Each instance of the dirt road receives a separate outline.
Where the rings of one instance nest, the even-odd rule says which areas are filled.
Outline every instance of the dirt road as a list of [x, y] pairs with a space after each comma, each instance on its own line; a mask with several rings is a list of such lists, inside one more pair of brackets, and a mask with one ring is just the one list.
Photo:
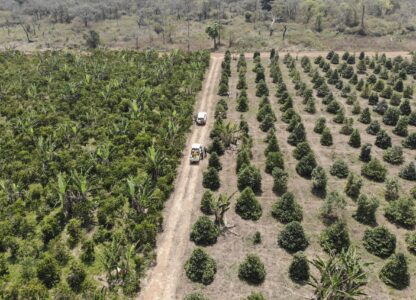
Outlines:
[[208, 114], [208, 120], [207, 125], [202, 127], [194, 126], [190, 135], [187, 141], [187, 146], [184, 151], [182, 160], [178, 170], [177, 179], [175, 183], [175, 190], [166, 204], [165, 213], [165, 217], [164, 232], [159, 235], [157, 243], [157, 265], [148, 272], [147, 281], [143, 283], [143, 288], [138, 299], [149, 300], [165, 300], [176, 299], [176, 290], [179, 279], [183, 269], [185, 259], [184, 253], [189, 237], [191, 225], [191, 214], [199, 204], [199, 195], [194, 195], [196, 187], [202, 182], [202, 169], [205, 161], [200, 165], [190, 165], [188, 159], [190, 144], [199, 142], [206, 146], [208, 142], [210, 128], [212, 127], [217, 88], [218, 84], [222, 57], [212, 56], [211, 63], [205, 81], [196, 106], [196, 111], [206, 111]]

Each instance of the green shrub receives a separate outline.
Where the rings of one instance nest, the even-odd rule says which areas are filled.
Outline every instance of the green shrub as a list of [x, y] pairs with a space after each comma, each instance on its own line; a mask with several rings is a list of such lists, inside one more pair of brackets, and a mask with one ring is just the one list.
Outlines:
[[238, 151], [237, 156], [236, 171], [237, 173], [244, 167], [249, 165], [251, 161], [250, 154], [248, 149], [242, 149]]
[[410, 163], [402, 168], [399, 173], [399, 177], [410, 181], [416, 181], [416, 167], [414, 163], [415, 162], [410, 162]]
[[67, 226], [68, 240], [67, 240], [69, 245], [71, 248], [75, 247], [81, 238], [82, 234], [81, 222], [79, 219], [73, 218], [68, 222]]
[[374, 120], [374, 122], [373, 120], [367, 128], [366, 131], [368, 134], [375, 135], [379, 132], [381, 128], [380, 123], [376, 120]]
[[398, 200], [400, 196], [400, 187], [399, 182], [397, 178], [393, 177], [394, 178], [389, 178], [386, 180], [385, 187], [385, 200], [387, 201], [391, 201]]
[[308, 142], [305, 141], [297, 144], [295, 149], [293, 151], [293, 155], [295, 159], [299, 160], [303, 158], [305, 156], [312, 152], [311, 148]]
[[222, 141], [219, 137], [214, 137], [212, 143], [209, 147], [209, 152], [212, 153], [214, 152], [221, 156], [222, 155], [225, 153], [225, 147]]
[[327, 105], [326, 111], [332, 114], [337, 114], [340, 109], [341, 109], [341, 105], [336, 101], [335, 100], [331, 102]]
[[370, 229], [366, 229], [364, 235], [363, 240], [363, 244], [366, 250], [371, 253], [382, 258], [386, 258], [390, 256], [394, 253], [396, 246], [396, 239], [395, 235], [390, 232], [385, 226], [381, 226], [374, 228]]
[[332, 251], [336, 253], [341, 253], [341, 251], [349, 248], [350, 244], [350, 240], [347, 227], [344, 222], [339, 221], [327, 227], [321, 234], [320, 241], [321, 247], [328, 253]]
[[213, 282], [217, 269], [215, 261], [201, 248], [197, 248], [193, 250], [193, 251], [190, 257], [185, 264], [185, 271], [188, 278], [192, 281], [201, 283], [205, 285], [209, 285]]
[[391, 222], [401, 226], [405, 228], [413, 228], [416, 223], [416, 212], [414, 200], [409, 198], [404, 197], [397, 200], [389, 202], [389, 206], [386, 208], [385, 213], [386, 218]]
[[372, 145], [368, 143], [366, 143], [361, 147], [359, 159], [364, 162], [369, 162], [371, 159], [371, 153]]
[[253, 244], [260, 244], [262, 242], [261, 233], [258, 231], [256, 231], [253, 237]]
[[331, 191], [326, 197], [320, 209], [320, 215], [323, 220], [324, 224], [329, 224], [333, 223], [339, 219], [346, 205], [346, 201], [344, 196], [336, 191]]
[[258, 285], [264, 282], [266, 276], [266, 272], [265, 267], [260, 258], [256, 255], [252, 254], [248, 254], [243, 262], [239, 265], [238, 275], [240, 279], [249, 283], [252, 284]]
[[306, 140], [306, 134], [305, 129], [302, 123], [298, 123], [294, 129], [291, 133], [288, 138], [288, 143], [293, 146], [296, 146], [298, 143], [303, 142]]
[[406, 242], [408, 251], [412, 253], [414, 255], [416, 255], [416, 232], [411, 232], [413, 233], [408, 233], [406, 236]]
[[66, 280], [69, 286], [73, 291], [77, 292], [81, 291], [83, 282], [86, 278], [87, 274], [85, 270], [82, 266], [82, 265], [75, 261], [72, 261], [70, 265], [68, 274], [66, 278]]
[[386, 149], [392, 146], [391, 138], [387, 133], [385, 130], [382, 130], [377, 133], [376, 138], [375, 145], [380, 148], [382, 149]]
[[348, 177], [347, 182], [345, 188], [345, 194], [353, 199], [357, 199], [360, 194], [360, 191], [363, 183], [361, 177], [352, 172], [351, 172]]
[[220, 181], [217, 169], [210, 167], [203, 173], [203, 187], [214, 191], [219, 189], [220, 185]]
[[206, 216], [200, 216], [193, 226], [190, 235], [190, 240], [194, 242], [198, 245], [204, 245], [202, 246], [212, 245], [216, 243], [220, 232], [218, 228], [210, 218]]
[[60, 270], [57, 263], [55, 259], [48, 255], [47, 254], [44, 258], [39, 261], [36, 267], [36, 270], [37, 278], [49, 289], [55, 286], [60, 280]]
[[399, 165], [403, 163], [404, 161], [403, 152], [402, 147], [398, 146], [394, 146], [390, 148], [389, 148], [386, 150], [384, 150], [383, 159], [387, 162], [394, 165]]
[[284, 249], [290, 253], [294, 253], [298, 251], [303, 251], [309, 246], [309, 242], [304, 232], [302, 225], [296, 221], [288, 223], [280, 233], [278, 237], [278, 243], [280, 247]]
[[271, 174], [274, 168], [278, 167], [276, 168], [284, 169], [284, 162], [283, 155], [279, 152], [269, 152], [267, 155], [266, 161], [265, 172], [269, 174]]
[[397, 123], [399, 119], [400, 115], [400, 111], [398, 108], [394, 107], [389, 107], [385, 112], [383, 116], [383, 120], [384, 124], [392, 126], [395, 126]]
[[410, 279], [410, 275], [408, 269], [406, 258], [402, 253], [392, 255], [380, 271], [379, 276], [382, 281], [386, 284], [396, 289], [403, 289], [409, 285]]
[[311, 175], [312, 179], [312, 190], [315, 192], [321, 193], [325, 193], [326, 192], [327, 180], [327, 176], [324, 169], [320, 166], [316, 166], [318, 167], [314, 168]]
[[321, 145], [326, 146], [331, 146], [333, 143], [332, 135], [329, 129], [329, 128], [326, 127], [323, 131], [322, 134], [320, 141]]
[[383, 100], [379, 102], [378, 101], [377, 105], [374, 106], [373, 111], [379, 114], [380, 115], [384, 115], [389, 106], [388, 105], [386, 101], [384, 100]]
[[272, 172], [273, 182], [273, 191], [279, 195], [285, 193], [287, 190], [288, 177], [289, 177], [288, 173], [282, 169], [278, 168], [274, 168]]
[[201, 212], [205, 213], [203, 214], [212, 215], [214, 212], [214, 201], [215, 201], [214, 197], [214, 193], [210, 190], [205, 190], [203, 195], [201, 199], [200, 208]]
[[372, 160], [364, 165], [363, 166], [361, 170], [361, 174], [367, 178], [376, 182], [384, 182], [387, 172], [387, 170], [381, 163], [377, 158], [373, 158]]
[[287, 192], [282, 195], [281, 199], [273, 205], [272, 210], [272, 216], [276, 219], [282, 223], [286, 224], [294, 221], [298, 221], [298, 222], [302, 221], [303, 216], [303, 212], [302, 208], [296, 201], [293, 193]]
[[202, 294], [197, 292], [198, 293], [192, 293], [187, 295], [183, 300], [210, 300]]
[[273, 115], [269, 114], [267, 114], [264, 119], [260, 125], [260, 129], [264, 132], [266, 132], [273, 128], [274, 128], [275, 117]]
[[218, 171], [222, 170], [222, 168], [220, 160], [218, 154], [216, 152], [212, 152], [209, 159], [208, 166], [209, 167], [215, 168]]
[[265, 150], [265, 156], [266, 156], [271, 152], [279, 152], [280, 150], [277, 140], [276, 136], [274, 135], [268, 140], [268, 144]]
[[317, 165], [314, 154], [313, 153], [309, 153], [300, 160], [296, 166], [296, 170], [299, 175], [306, 178], [310, 178], [313, 170]]
[[237, 101], [237, 105], [236, 110], [239, 112], [247, 112], [249, 110], [248, 97], [243, 94], [241, 94]]
[[256, 87], [256, 95], [257, 97], [268, 96], [269, 94], [269, 90], [267, 86], [267, 85], [263, 79], [261, 79], [258, 83]]
[[346, 118], [343, 123], [343, 125], [340, 130], [340, 133], [346, 135], [350, 135], [352, 134], [354, 129], [353, 128], [353, 122], [354, 122], [353, 118]]
[[392, 97], [393, 93], [393, 91], [391, 87], [390, 86], [386, 86], [385, 88], [380, 94], [381, 97], [386, 99], [390, 99]]
[[289, 267], [289, 276], [294, 282], [298, 282], [300, 283], [305, 282], [309, 279], [310, 275], [309, 273], [310, 271], [309, 264], [307, 258], [303, 252], [299, 251], [293, 256], [293, 259]]
[[416, 133], [412, 132], [414, 133], [409, 134], [403, 141], [402, 143], [403, 147], [410, 149], [416, 149]]
[[359, 129], [354, 129], [351, 135], [348, 143], [351, 147], [358, 148], [361, 146], [361, 139], [360, 134], [358, 130]]
[[260, 292], [252, 292], [249, 296], [243, 299], [244, 300], [267, 300], [264, 295]]
[[326, 119], [323, 117], [319, 117], [316, 121], [315, 123], [314, 132], [320, 134], [321, 134], [326, 127]]
[[379, 201], [374, 197], [369, 198], [366, 194], [362, 194], [358, 197], [357, 202], [357, 209], [354, 215], [354, 218], [359, 222], [368, 225], [372, 225], [376, 224], [376, 218], [375, 214], [377, 209], [379, 205]]
[[371, 114], [369, 108], [365, 108], [362, 112], [358, 120], [359, 121], [364, 124], [370, 124], [371, 122]]
[[383, 91], [385, 87], [384, 82], [383, 80], [379, 79], [376, 83], [373, 88], [373, 90], [377, 92], [381, 92]]
[[368, 104], [373, 106], [377, 104], [379, 100], [378, 94], [374, 92], [372, 92], [369, 97], [368, 99], [368, 101], [369, 99]]
[[241, 191], [245, 189], [246, 187], [250, 187], [254, 193], [260, 193], [261, 191], [261, 182], [262, 180], [260, 172], [256, 167], [251, 165], [248, 165], [243, 168], [242, 168], [238, 174], [237, 185], [238, 186], [238, 190]]
[[82, 251], [80, 257], [81, 261], [88, 265], [93, 263], [95, 260], [95, 256], [94, 243], [92, 240], [88, 240], [82, 243], [81, 250]]
[[345, 178], [347, 177], [349, 173], [349, 169], [348, 166], [342, 159], [338, 158], [337, 158], [334, 162], [330, 169], [330, 174], [339, 178]]
[[412, 110], [411, 111], [410, 101], [407, 99], [406, 99], [402, 101], [399, 108], [402, 115], [409, 116], [411, 114]]
[[235, 208], [236, 213], [241, 217], [246, 220], [253, 220], [253, 221], [257, 220], [261, 217], [262, 213], [262, 208], [255, 195], [250, 187], [246, 187], [242, 192], [237, 200]]

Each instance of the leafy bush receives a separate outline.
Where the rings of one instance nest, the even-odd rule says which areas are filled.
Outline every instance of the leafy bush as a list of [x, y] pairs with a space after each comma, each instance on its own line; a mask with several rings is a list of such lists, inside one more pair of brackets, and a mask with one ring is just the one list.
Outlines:
[[262, 180], [260, 172], [256, 167], [251, 165], [246, 165], [243, 169], [242, 168], [238, 174], [237, 184], [239, 191], [243, 191], [246, 187], [250, 187], [254, 193], [260, 193], [261, 191], [261, 182]]
[[258, 231], [256, 231], [253, 237], [253, 244], [260, 244], [262, 242], [261, 233]]
[[267, 114], [264, 119], [260, 125], [260, 129], [264, 132], [266, 132], [273, 128], [274, 128], [275, 117], [273, 115], [269, 114]]
[[399, 165], [403, 163], [404, 161], [403, 152], [402, 147], [398, 146], [394, 146], [390, 148], [389, 148], [386, 150], [384, 150], [383, 159], [387, 162], [394, 165]]
[[377, 158], [373, 158], [372, 160], [364, 165], [363, 166], [361, 170], [361, 174], [367, 178], [374, 181], [379, 182], [384, 182], [387, 172], [387, 170], [381, 163]]
[[224, 144], [220, 138], [218, 137], [214, 137], [212, 141], [212, 143], [209, 147], [209, 149], [208, 149], [210, 153], [214, 153], [214, 152], [221, 156], [222, 155], [225, 153], [225, 148]]
[[266, 161], [265, 172], [269, 174], [271, 174], [274, 168], [278, 167], [276, 168], [284, 169], [284, 162], [283, 155], [279, 152], [269, 152], [267, 155]]
[[249, 165], [251, 160], [250, 155], [250, 150], [244, 148], [240, 150], [239, 150], [237, 154], [236, 172], [238, 173], [244, 167]]
[[273, 182], [273, 191], [278, 194], [282, 194], [286, 192], [287, 190], [288, 177], [289, 177], [288, 173], [282, 169], [278, 168], [274, 168], [272, 172]]
[[287, 192], [282, 195], [281, 199], [273, 205], [272, 210], [272, 216], [276, 219], [282, 223], [286, 224], [294, 221], [298, 221], [298, 222], [302, 221], [303, 216], [303, 212], [302, 208], [296, 201], [293, 193]]
[[81, 247], [82, 253], [81, 251], [80, 259], [86, 264], [92, 264], [95, 260], [95, 256], [94, 243], [92, 240], [88, 240], [84, 242]]
[[198, 245], [203, 245], [203, 246], [216, 244], [219, 234], [219, 230], [217, 226], [211, 221], [209, 217], [205, 216], [200, 216], [192, 227], [190, 235], [190, 240], [194, 242]]
[[351, 147], [358, 148], [361, 146], [361, 139], [360, 134], [358, 130], [359, 129], [354, 129], [351, 135], [348, 143]]
[[316, 121], [315, 123], [314, 132], [320, 134], [321, 134], [326, 127], [326, 119], [323, 117], [319, 117]]
[[293, 256], [293, 259], [289, 267], [289, 277], [295, 282], [301, 282], [299, 283], [305, 282], [309, 279], [310, 275], [309, 273], [310, 271], [309, 264], [307, 258], [303, 252], [299, 251]]
[[277, 140], [276, 136], [274, 135], [273, 134], [269, 140], [268, 139], [268, 144], [265, 150], [265, 156], [266, 156], [271, 152], [279, 152], [280, 150]]
[[284, 228], [279, 234], [278, 239], [278, 243], [280, 247], [281, 247], [290, 253], [294, 253], [298, 251], [303, 251], [309, 246], [309, 242], [305, 234], [302, 226], [299, 222], [294, 221], [287, 224]]
[[361, 147], [359, 159], [364, 162], [369, 162], [371, 159], [371, 153], [372, 145], [368, 143], [366, 143]]
[[294, 129], [291, 133], [288, 138], [288, 143], [293, 146], [296, 146], [298, 143], [303, 142], [306, 140], [306, 134], [305, 129], [302, 123], [298, 123]]
[[37, 266], [36, 267], [36, 273], [39, 280], [49, 289], [55, 286], [60, 280], [60, 274], [59, 270], [58, 265], [55, 259], [48, 255], [46, 255], [43, 259], [39, 261]]
[[197, 248], [193, 250], [193, 251], [190, 257], [185, 264], [185, 271], [188, 278], [192, 281], [201, 283], [205, 285], [209, 285], [213, 282], [217, 269], [215, 261], [201, 248]]
[[379, 276], [384, 283], [397, 289], [402, 289], [408, 286], [410, 281], [410, 275], [408, 269], [406, 258], [401, 252], [390, 257], [386, 263], [380, 271]]
[[353, 199], [357, 199], [360, 194], [360, 191], [363, 183], [361, 177], [352, 172], [351, 172], [348, 177], [347, 182], [345, 188], [345, 194]]
[[385, 189], [385, 200], [388, 201], [393, 201], [399, 199], [400, 193], [400, 187], [399, 182], [397, 178], [393, 177], [394, 178], [389, 178], [386, 180]]
[[383, 116], [383, 120], [384, 124], [392, 126], [395, 126], [397, 123], [399, 119], [400, 115], [400, 111], [398, 108], [394, 107], [389, 107], [385, 112]]
[[82, 266], [82, 265], [75, 261], [72, 261], [70, 265], [68, 274], [66, 278], [66, 280], [69, 286], [72, 290], [76, 292], [80, 292], [82, 288], [82, 285], [87, 275], [85, 270]]
[[347, 177], [349, 173], [349, 169], [348, 166], [342, 159], [338, 158], [337, 158], [334, 162], [330, 169], [330, 174], [339, 178], [345, 178]]
[[183, 300], [210, 300], [202, 294], [200, 293], [190, 293], [192, 294], [188, 294]]
[[302, 142], [296, 145], [296, 147], [293, 151], [293, 155], [295, 159], [299, 160], [308, 154], [312, 152], [311, 148], [308, 142], [304, 141], [306, 142]]
[[380, 148], [382, 149], [386, 149], [392, 146], [391, 138], [387, 133], [385, 130], [382, 130], [377, 133], [376, 138], [375, 145]]
[[366, 131], [368, 134], [375, 135], [379, 132], [381, 128], [380, 123], [376, 120], [374, 120], [374, 122], [373, 120], [367, 128]]
[[239, 112], [247, 112], [249, 110], [248, 97], [243, 94], [241, 94], [237, 100], [237, 105], [236, 110]]
[[215, 168], [218, 171], [222, 170], [222, 168], [220, 160], [218, 154], [216, 152], [212, 152], [209, 159], [208, 166], [209, 167]]
[[312, 190], [315, 192], [321, 193], [325, 193], [327, 184], [327, 176], [324, 169], [320, 166], [316, 166], [318, 167], [314, 168], [311, 175], [312, 179]]
[[415, 162], [410, 162], [410, 163], [401, 169], [399, 173], [399, 177], [410, 181], [416, 181], [416, 167], [414, 163]]
[[236, 213], [246, 220], [257, 220], [261, 217], [262, 213], [262, 208], [255, 195], [250, 187], [246, 187], [242, 192], [238, 199], [237, 200], [235, 208]]
[[268, 96], [269, 94], [269, 90], [267, 86], [267, 85], [263, 79], [259, 81], [256, 87], [256, 95], [257, 97]]
[[374, 197], [369, 198], [366, 194], [362, 194], [358, 197], [357, 202], [357, 209], [354, 215], [354, 217], [358, 222], [369, 225], [373, 225], [376, 224], [376, 218], [375, 214], [377, 209], [379, 205], [379, 201]]
[[313, 153], [309, 153], [300, 160], [296, 166], [296, 170], [299, 175], [306, 178], [310, 178], [313, 170], [317, 165], [314, 154]]
[[401, 103], [399, 108], [402, 115], [409, 116], [411, 114], [412, 110], [411, 111], [410, 101], [407, 99], [406, 99], [401, 102], [403, 103]]
[[328, 252], [334, 251], [335, 253], [339, 253], [343, 250], [349, 249], [350, 244], [350, 240], [347, 227], [344, 222], [338, 221], [325, 229], [321, 234], [320, 239], [320, 243], [324, 251]]
[[323, 131], [322, 134], [320, 141], [321, 145], [326, 146], [331, 146], [333, 143], [332, 135], [329, 129], [329, 128], [326, 127]]
[[217, 169], [210, 167], [203, 173], [203, 187], [214, 191], [219, 189], [220, 185], [220, 181]]
[[406, 236], [406, 242], [408, 251], [415, 255], [416, 255], [416, 232], [411, 232], [413, 233], [408, 233]]
[[413, 228], [416, 224], [416, 212], [414, 200], [409, 198], [404, 197], [394, 201], [389, 202], [389, 206], [386, 208], [385, 213], [386, 218], [391, 222], [399, 225], [405, 228]]
[[403, 147], [410, 149], [416, 149], [416, 133], [411, 133], [404, 139], [402, 143]]
[[336, 191], [331, 191], [326, 197], [320, 209], [320, 215], [322, 218], [325, 224], [330, 224], [338, 220], [341, 216], [342, 212], [346, 206], [346, 202], [345, 197]]
[[243, 262], [239, 266], [238, 274], [240, 279], [249, 283], [258, 285], [264, 282], [266, 275], [266, 271], [264, 265], [258, 256], [253, 254], [248, 254]]
[[382, 226], [371, 229], [366, 229], [364, 235], [363, 240], [363, 244], [366, 250], [371, 253], [382, 258], [386, 258], [390, 256], [394, 253], [396, 245], [396, 239], [395, 235], [390, 232], [386, 227]]
[[369, 108], [365, 108], [362, 112], [358, 120], [359, 121], [364, 124], [370, 124], [371, 122], [371, 114]]

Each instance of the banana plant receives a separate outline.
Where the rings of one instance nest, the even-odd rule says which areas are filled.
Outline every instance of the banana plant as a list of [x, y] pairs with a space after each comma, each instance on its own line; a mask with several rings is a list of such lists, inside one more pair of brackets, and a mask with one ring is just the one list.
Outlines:
[[163, 173], [164, 166], [165, 160], [166, 162], [166, 157], [152, 145], [146, 149], [145, 154], [147, 165], [147, 171], [150, 173], [151, 177], [153, 183], [155, 183], [160, 175]]
[[151, 186], [149, 181], [147, 180], [139, 184], [134, 178], [131, 177], [127, 179], [126, 192], [128, 198], [130, 202], [133, 209], [140, 215], [146, 215], [148, 211], [149, 207], [151, 207], [152, 201], [155, 200], [153, 193], [153, 189]]

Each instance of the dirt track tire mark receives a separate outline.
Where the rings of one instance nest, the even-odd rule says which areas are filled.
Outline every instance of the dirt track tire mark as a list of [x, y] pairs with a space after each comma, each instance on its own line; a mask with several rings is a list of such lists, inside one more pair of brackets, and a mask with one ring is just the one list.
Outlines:
[[180, 165], [178, 169], [177, 179], [175, 183], [175, 190], [166, 204], [164, 231], [158, 238], [157, 245], [157, 263], [155, 267], [149, 271], [147, 280], [144, 284], [143, 289], [138, 299], [149, 300], [165, 300], [176, 299], [176, 291], [179, 279], [183, 271], [185, 249], [188, 242], [191, 225], [191, 214], [197, 209], [199, 202], [194, 194], [197, 186], [202, 180], [202, 166], [194, 165], [190, 165], [188, 158], [189, 147], [193, 143], [199, 142], [206, 146], [208, 142], [209, 131], [212, 126], [216, 93], [220, 70], [221, 58], [216, 56], [212, 56], [208, 73], [200, 96], [200, 100], [196, 106], [196, 111], [206, 111], [208, 114], [208, 120], [207, 125], [202, 127], [194, 126], [187, 142]]

